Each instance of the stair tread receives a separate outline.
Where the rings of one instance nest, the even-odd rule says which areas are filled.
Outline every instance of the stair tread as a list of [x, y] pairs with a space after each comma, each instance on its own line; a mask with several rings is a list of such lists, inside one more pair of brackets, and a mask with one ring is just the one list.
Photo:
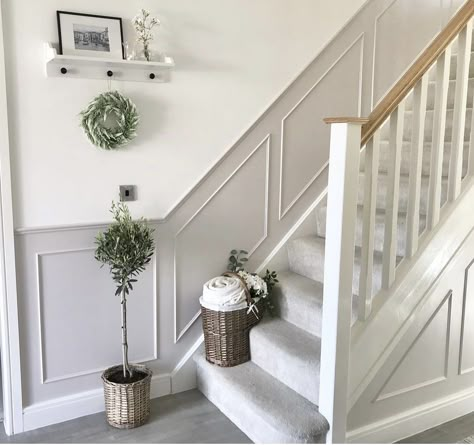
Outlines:
[[[388, 145], [390, 141], [388, 138], [381, 138], [380, 141], [380, 145]], [[403, 140], [402, 142], [404, 146], [409, 146], [411, 149], [412, 141], [412, 140]], [[433, 142], [429, 141], [424, 141], [423, 145], [426, 147], [427, 146], [431, 148]], [[465, 140], [463, 143], [465, 149], [469, 148], [470, 142], [471, 141]], [[446, 146], [450, 146], [452, 145], [452, 141], [445, 141], [444, 144], [445, 148]]]
[[[198, 383], [199, 387], [209, 400], [213, 403], [255, 442], [277, 443], [312, 442], [323, 442], [329, 427], [327, 421], [319, 412], [318, 407], [264, 371], [252, 362], [248, 362], [231, 368], [221, 368], [206, 361], [204, 351], [200, 349], [193, 357], [198, 367]], [[205, 379], [201, 378], [200, 370], [207, 374]], [[252, 418], [251, 422], [245, 421]]]
[[[379, 217], [385, 217], [386, 209], [384, 208], [376, 208], [375, 210], [375, 214], [376, 218]], [[359, 203], [357, 205], [357, 212], [358, 216], [362, 215], [363, 213], [363, 204]], [[398, 213], [399, 218], [404, 218], [407, 216], [407, 212], [404, 210], [399, 210]], [[321, 210], [323, 210], [324, 209], [327, 213], [327, 203], [323, 203], [325, 204], [321, 206]], [[426, 215], [420, 214], [420, 220], [424, 221], [426, 219]]]
[[[405, 113], [413, 114], [413, 110], [411, 109], [405, 109]], [[454, 111], [455, 108], [452, 106], [446, 108], [446, 111]], [[434, 109], [426, 109], [426, 113], [434, 113]], [[466, 106], [466, 110], [471, 110], [474, 108], [471, 106]]]
[[[323, 280], [324, 276], [324, 263], [325, 243], [326, 239], [317, 235], [308, 235], [292, 240], [290, 248], [292, 252], [291, 257], [299, 256], [298, 261], [290, 259], [290, 269], [295, 272], [302, 274], [312, 279], [319, 280]], [[382, 275], [383, 253], [374, 248], [373, 257], [373, 282], [372, 293], [373, 295], [380, 290]], [[360, 246], [355, 246], [354, 253], [354, 270], [352, 290], [354, 295], [358, 295], [361, 263], [361, 250]], [[397, 255], [396, 260], [397, 266], [404, 257]]]
[[[294, 242], [300, 242], [309, 244], [314, 246], [314, 248], [320, 248], [325, 249], [325, 244], [326, 238], [316, 235], [305, 235], [307, 236], [300, 237], [295, 239]], [[383, 255], [382, 251], [374, 250], [374, 264], [382, 262]], [[361, 253], [361, 249], [359, 246], [355, 246], [355, 250], [354, 257], [356, 261], [360, 259]], [[397, 256], [397, 262], [403, 258], [401, 256]]]
[[254, 340], [262, 344], [274, 344], [276, 348], [281, 349], [294, 356], [295, 360], [306, 361], [312, 365], [319, 366], [320, 358], [321, 340], [319, 336], [313, 335], [294, 325], [276, 317], [274, 318], [267, 317], [250, 331], [251, 342]]

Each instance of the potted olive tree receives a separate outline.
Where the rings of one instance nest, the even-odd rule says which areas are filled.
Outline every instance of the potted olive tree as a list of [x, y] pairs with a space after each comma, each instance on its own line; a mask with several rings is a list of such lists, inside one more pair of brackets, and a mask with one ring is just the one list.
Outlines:
[[150, 413], [150, 385], [152, 373], [146, 366], [130, 364], [128, 360], [127, 315], [127, 299], [139, 274], [144, 271], [146, 267], [150, 262], [154, 252], [153, 230], [146, 223], [144, 219], [134, 221], [127, 206], [123, 203], [117, 204], [113, 203], [111, 210], [115, 221], [105, 230], [96, 237], [96, 245], [95, 258], [104, 265], [109, 266], [112, 278], [116, 285], [115, 296], [120, 297], [122, 324], [122, 364], [106, 369], [102, 376], [104, 387], [107, 420], [110, 425], [119, 428], [134, 428], [145, 423]]

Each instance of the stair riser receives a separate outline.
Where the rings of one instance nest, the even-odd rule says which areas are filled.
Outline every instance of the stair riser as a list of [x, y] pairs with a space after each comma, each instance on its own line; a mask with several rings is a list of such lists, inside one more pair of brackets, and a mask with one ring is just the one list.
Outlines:
[[[380, 144], [379, 161], [379, 172], [387, 174], [390, 163], [390, 154], [389, 145], [386, 141]], [[408, 143], [404, 143], [403, 146], [401, 164], [400, 170], [402, 174], [406, 175], [410, 173], [411, 163], [410, 159], [411, 145]], [[422, 175], [430, 175], [430, 169], [431, 144], [425, 144], [425, 147], [422, 159]], [[446, 142], [443, 158], [443, 176], [448, 176], [449, 170], [449, 164], [451, 149], [451, 144]], [[468, 159], [469, 149], [469, 143], [464, 143], [463, 160], [463, 177], [467, 172]], [[365, 149], [361, 153], [361, 158], [360, 163], [361, 167], [361, 171], [365, 171]]]
[[319, 401], [319, 368], [319, 361], [314, 362], [308, 358], [299, 357], [278, 348], [278, 338], [275, 338], [273, 342], [267, 341], [263, 336], [259, 335], [258, 326], [250, 330], [251, 360], [262, 369], [314, 404], [318, 405]]
[[[424, 134], [424, 138], [425, 142], [431, 142], [433, 137], [433, 122], [434, 114], [433, 110], [428, 110], [426, 114]], [[404, 141], [412, 141], [412, 129], [413, 113], [410, 111], [405, 111], [404, 118], [403, 137]], [[452, 142], [453, 109], [448, 109], [446, 113], [445, 142]], [[469, 141], [470, 136], [472, 109], [467, 109], [466, 113], [466, 117], [464, 137], [464, 141]], [[383, 140], [389, 140], [390, 128], [389, 121], [388, 121], [382, 128], [380, 132], [381, 138]]]
[[[401, 214], [398, 218], [397, 241], [397, 256], [404, 256], [406, 252], [406, 214]], [[385, 224], [385, 214], [377, 214], [374, 235], [374, 249], [381, 252], [383, 251]], [[322, 207], [317, 210], [317, 235], [321, 237], [326, 237], [326, 223], [327, 207]], [[361, 247], [362, 247], [363, 215], [362, 209], [360, 209], [357, 214], [357, 220], [355, 236], [355, 245]], [[424, 230], [426, 223], [425, 218], [420, 218], [420, 233]]]
[[[322, 244], [307, 244], [298, 239], [290, 243], [288, 247], [289, 266], [291, 271], [317, 281], [324, 282], [324, 248]], [[373, 295], [381, 289], [382, 264], [374, 261], [373, 272], [373, 280], [372, 293]], [[354, 271], [352, 283], [352, 291], [354, 295], [359, 295], [359, 287], [360, 271], [361, 267], [359, 258], [355, 258], [354, 265]]]
[[272, 297], [276, 307], [276, 312], [280, 318], [299, 327], [309, 333], [316, 336], [321, 336], [322, 328], [322, 311], [308, 304], [304, 304], [293, 298], [291, 289], [283, 289], [279, 286], [274, 289]]
[[[406, 213], [408, 208], [409, 185], [408, 178], [403, 177], [400, 179], [399, 198], [399, 212]], [[387, 176], [379, 176], [378, 180], [376, 204], [377, 209], [386, 209]], [[427, 211], [428, 191], [428, 180], [425, 176], [421, 181], [420, 196], [420, 214], [426, 215]], [[359, 177], [358, 200], [358, 205], [364, 205], [364, 188], [365, 178], [362, 172]], [[443, 179], [441, 194], [441, 202], [445, 203], [447, 196], [447, 181]]]

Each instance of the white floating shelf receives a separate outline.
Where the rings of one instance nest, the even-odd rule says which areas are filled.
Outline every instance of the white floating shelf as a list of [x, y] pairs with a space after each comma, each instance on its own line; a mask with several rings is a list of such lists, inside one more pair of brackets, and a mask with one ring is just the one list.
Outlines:
[[174, 64], [174, 60], [170, 57], [164, 56], [162, 61], [150, 61], [152, 62], [133, 60], [117, 60], [101, 58], [64, 55], [58, 55], [55, 47], [50, 43], [45, 43], [46, 75], [50, 77], [84, 78], [95, 79], [108, 79], [126, 81], [142, 81], [159, 83], [170, 81], [170, 71]]

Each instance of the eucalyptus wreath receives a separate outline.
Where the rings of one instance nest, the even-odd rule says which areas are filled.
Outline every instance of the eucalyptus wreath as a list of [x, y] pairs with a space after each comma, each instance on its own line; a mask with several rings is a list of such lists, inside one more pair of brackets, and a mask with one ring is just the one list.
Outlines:
[[[92, 100], [86, 109], [81, 112], [81, 126], [85, 132], [90, 142], [94, 145], [107, 150], [111, 150], [119, 148], [129, 143], [136, 135], [136, 131], [139, 120], [139, 116], [135, 104], [128, 98], [124, 96], [118, 91], [110, 91], [101, 94]], [[106, 122], [109, 117], [115, 118], [115, 122], [111, 125], [107, 125]]]

